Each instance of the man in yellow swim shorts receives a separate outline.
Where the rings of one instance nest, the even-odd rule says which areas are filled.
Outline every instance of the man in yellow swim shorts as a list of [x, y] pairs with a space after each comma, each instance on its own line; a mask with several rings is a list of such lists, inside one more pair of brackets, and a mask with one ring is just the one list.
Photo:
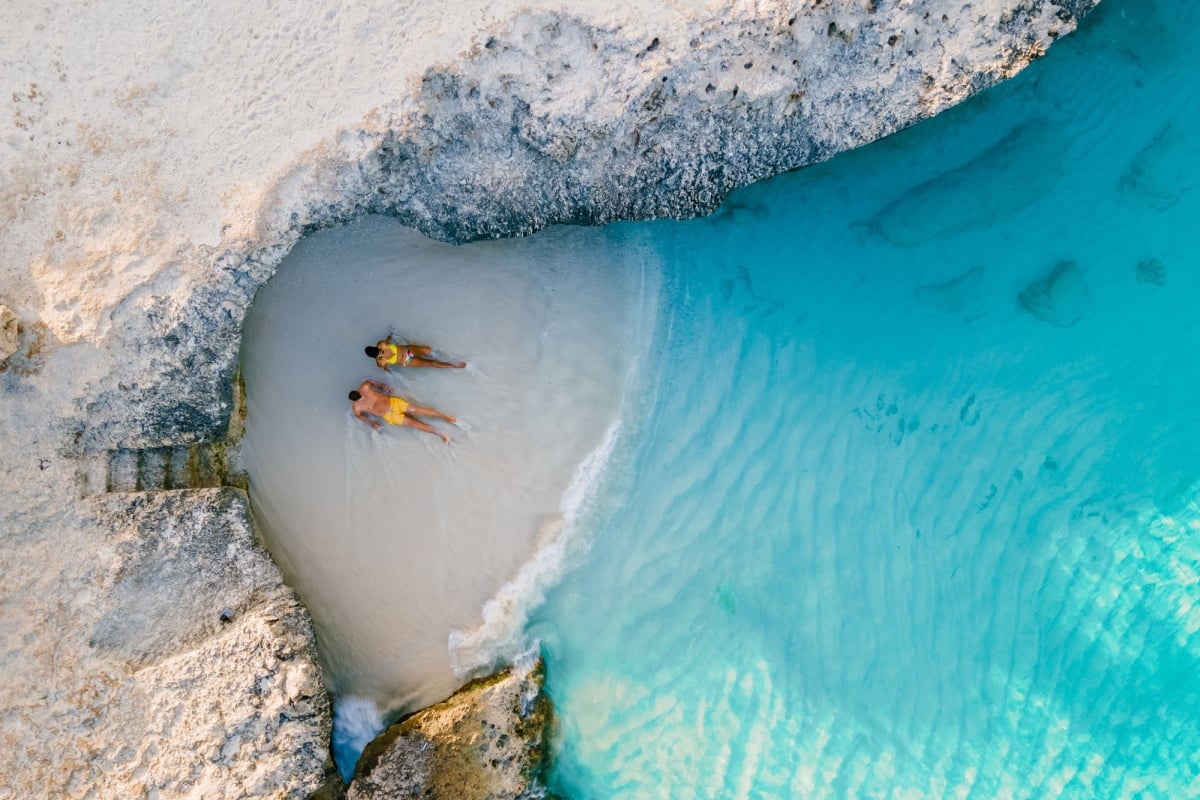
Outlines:
[[391, 425], [410, 427], [439, 436], [447, 444], [451, 443], [449, 436], [438, 431], [426, 423], [416, 418], [418, 416], [434, 416], [455, 425], [456, 418], [436, 410], [415, 405], [404, 398], [394, 395], [391, 386], [381, 382], [368, 380], [349, 393], [354, 415], [359, 420], [370, 425], [375, 430], [382, 428], [381, 423], [372, 417], [376, 417]]
[[394, 342], [390, 333], [387, 338], [378, 342], [373, 346], [368, 346], [364, 348], [367, 355], [375, 360], [378, 367], [390, 371], [391, 366], [408, 367], [463, 368], [467, 366], [466, 362], [449, 362], [437, 360], [430, 357], [431, 347], [418, 344], [402, 344]]

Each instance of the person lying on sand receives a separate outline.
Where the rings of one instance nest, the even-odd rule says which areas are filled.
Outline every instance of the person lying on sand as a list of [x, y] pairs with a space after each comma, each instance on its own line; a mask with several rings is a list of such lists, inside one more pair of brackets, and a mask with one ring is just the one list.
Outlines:
[[438, 436], [447, 444], [451, 443], [449, 436], [436, 430], [415, 417], [420, 416], [431, 416], [440, 418], [452, 424], [457, 422], [456, 418], [433, 409], [419, 406], [411, 403], [406, 399], [393, 394], [390, 386], [382, 382], [367, 380], [349, 394], [354, 415], [359, 420], [370, 425], [375, 430], [381, 429], [381, 423], [370, 417], [376, 417], [391, 425], [412, 427]]
[[414, 343], [402, 344], [394, 342], [390, 333], [387, 338], [378, 342], [375, 346], [365, 346], [365, 353], [372, 358], [380, 368], [390, 371], [391, 366], [409, 367], [462, 368], [467, 366], [466, 362], [449, 362], [437, 360], [430, 357], [431, 347]]

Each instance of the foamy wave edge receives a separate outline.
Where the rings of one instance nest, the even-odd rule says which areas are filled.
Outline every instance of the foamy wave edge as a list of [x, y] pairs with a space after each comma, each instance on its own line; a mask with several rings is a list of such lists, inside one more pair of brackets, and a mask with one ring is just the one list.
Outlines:
[[350, 782], [359, 758], [366, 746], [385, 729], [384, 719], [377, 704], [372, 699], [351, 695], [335, 699], [333, 713], [332, 738], [332, 755], [343, 782]]
[[580, 520], [602, 483], [622, 427], [618, 418], [610, 424], [600, 442], [578, 465], [560, 500], [560, 517], [557, 524], [543, 528], [541, 540], [532, 558], [524, 564], [516, 576], [502, 587], [482, 607], [482, 624], [471, 630], [454, 630], [448, 636], [448, 648], [451, 667], [458, 678], [464, 680], [490, 673], [498, 664], [516, 662], [532, 648], [524, 632], [530, 613], [544, 602], [546, 591], [558, 582], [566, 569], [569, 557], [580, 544]]

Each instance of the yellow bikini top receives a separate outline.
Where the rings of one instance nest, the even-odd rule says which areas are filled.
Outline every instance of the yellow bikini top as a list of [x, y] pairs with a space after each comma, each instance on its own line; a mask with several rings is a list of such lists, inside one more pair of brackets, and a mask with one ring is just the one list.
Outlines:
[[[402, 347], [396, 344], [384, 342], [379, 349], [388, 354], [385, 360], [386, 365], [394, 365], [398, 364], [405, 365], [411, 360], [411, 354], [406, 347]], [[405, 357], [401, 360], [401, 354]]]
[[384, 342], [380, 348], [385, 354], [385, 363], [389, 365], [393, 365], [397, 363], [399, 359], [399, 348], [397, 345]]

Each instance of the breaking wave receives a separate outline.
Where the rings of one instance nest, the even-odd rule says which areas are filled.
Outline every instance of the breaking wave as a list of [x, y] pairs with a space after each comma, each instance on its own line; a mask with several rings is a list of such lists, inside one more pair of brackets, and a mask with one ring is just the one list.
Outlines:
[[531, 647], [524, 629], [531, 612], [544, 601], [546, 591], [558, 582], [574, 555], [580, 552], [585, 543], [581, 533], [586, 512], [602, 484], [621, 429], [619, 421], [614, 421], [608, 428], [599, 444], [580, 463], [561, 499], [560, 515], [542, 525], [534, 555], [482, 608], [482, 624], [471, 630], [454, 630], [448, 636], [448, 647], [452, 668], [460, 679], [466, 680], [491, 671], [498, 663], [514, 661]]

